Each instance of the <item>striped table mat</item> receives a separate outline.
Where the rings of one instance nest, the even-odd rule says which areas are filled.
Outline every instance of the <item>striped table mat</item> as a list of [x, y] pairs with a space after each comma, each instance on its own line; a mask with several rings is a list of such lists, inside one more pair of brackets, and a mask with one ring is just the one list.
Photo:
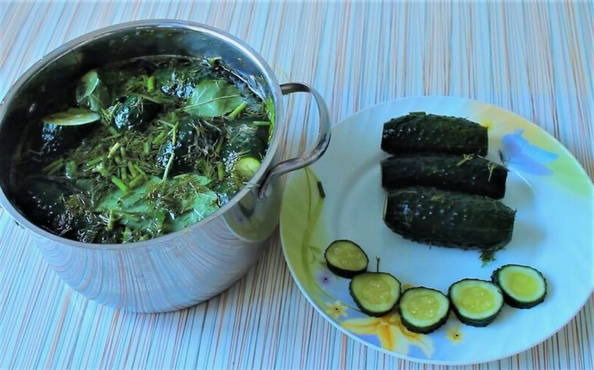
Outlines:
[[[592, 2], [396, 2], [303, 2], [95, 1], [73, 2], [31, 1], [0, 2], [0, 96], [4, 96], [13, 81], [38, 59], [65, 41], [94, 29], [127, 20], [154, 18], [180, 18], [206, 23], [225, 30], [247, 41], [267, 59], [281, 81], [303, 81], [311, 83], [327, 100], [334, 123], [359, 110], [400, 96], [445, 95], [468, 97], [498, 105], [528, 118], [559, 139], [593, 176], [594, 42], [594, 7]], [[296, 287], [284, 263], [277, 238], [271, 244], [261, 261], [237, 284], [222, 295], [196, 307], [172, 313], [144, 315], [122, 312], [95, 304], [72, 291], [46, 265], [25, 231], [19, 228], [0, 209], [0, 368], [196, 368], [217, 369], [270, 368], [287, 369], [382, 368], [416, 369], [430, 366], [399, 360], [366, 347], [340, 333], [315, 312]], [[594, 299], [590, 299], [574, 320], [554, 336], [530, 350], [499, 361], [473, 366], [482, 369], [594, 369]], [[309, 99], [298, 97], [287, 100], [290, 129], [286, 132], [284, 147], [287, 156], [304, 149], [317, 128], [309, 122], [316, 112]]]

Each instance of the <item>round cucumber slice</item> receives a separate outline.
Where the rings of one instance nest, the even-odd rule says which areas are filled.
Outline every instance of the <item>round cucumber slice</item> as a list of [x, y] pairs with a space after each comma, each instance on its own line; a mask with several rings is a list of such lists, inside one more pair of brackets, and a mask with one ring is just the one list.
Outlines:
[[451, 285], [449, 289], [449, 296], [455, 313], [460, 321], [468, 325], [480, 327], [486, 326], [492, 322], [498, 315], [503, 305], [503, 295], [498, 286], [489, 281], [474, 279], [463, 279]]
[[349, 240], [336, 240], [329, 245], [325, 252], [325, 259], [330, 270], [341, 277], [350, 278], [367, 270], [368, 262], [368, 257], [360, 247], [355, 243]]
[[393, 310], [400, 296], [401, 285], [398, 279], [388, 273], [378, 272], [366, 272], [357, 275], [351, 280], [349, 288], [351, 296], [362, 312], [372, 316], [382, 316]]
[[522, 265], [509, 264], [501, 267], [493, 272], [492, 277], [492, 281], [500, 287], [503, 293], [505, 302], [513, 307], [520, 308], [530, 308], [535, 306], [544, 301], [547, 291], [546, 281], [541, 272], [531, 267]]
[[439, 291], [433, 289], [422, 287], [417, 287], [405, 290], [399, 301], [399, 309], [403, 325], [412, 332], [427, 334], [436, 330], [446, 322], [448, 317], [450, 307], [450, 303], [447, 297]]

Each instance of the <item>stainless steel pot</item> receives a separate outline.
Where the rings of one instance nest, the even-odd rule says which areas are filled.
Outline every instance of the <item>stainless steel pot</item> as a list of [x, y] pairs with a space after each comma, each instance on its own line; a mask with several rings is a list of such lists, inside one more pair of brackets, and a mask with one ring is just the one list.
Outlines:
[[[320, 95], [305, 84], [293, 83], [279, 85], [273, 73], [262, 58], [243, 42], [224, 32], [202, 24], [173, 20], [148, 20], [115, 25], [85, 35], [69, 42], [47, 55], [29, 69], [8, 92], [0, 107], [0, 205], [21, 225], [31, 231], [46, 260], [70, 286], [84, 295], [101, 303], [136, 312], [158, 312], [178, 309], [199, 303], [223, 291], [240, 278], [257, 259], [264, 245], [277, 226], [279, 213], [281, 189], [276, 177], [312, 163], [323, 154], [330, 140], [330, 125], [327, 109]], [[18, 160], [19, 146], [29, 124], [39, 124], [39, 118], [44, 112], [44, 105], [62, 92], [65, 83], [79, 77], [88, 70], [112, 61], [146, 55], [178, 55], [219, 57], [265, 98], [272, 98], [275, 108], [276, 121], [268, 151], [255, 177], [228, 203], [208, 218], [183, 230], [147, 241], [125, 244], [87, 244], [59, 237], [33, 224], [22, 214], [13, 201], [15, 180], [19, 175], [12, 165]], [[293, 92], [307, 92], [313, 94], [319, 110], [319, 136], [313, 150], [301, 157], [279, 162], [279, 143], [286, 124], [281, 96]]]

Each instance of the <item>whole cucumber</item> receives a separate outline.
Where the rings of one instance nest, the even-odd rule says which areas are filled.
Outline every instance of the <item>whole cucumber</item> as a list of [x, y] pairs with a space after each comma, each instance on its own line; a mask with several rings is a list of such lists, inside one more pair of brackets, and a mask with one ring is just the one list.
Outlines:
[[407, 115], [392, 119], [384, 124], [381, 145], [382, 150], [391, 154], [423, 152], [432, 152], [458, 154], [477, 154], [483, 156], [487, 154], [488, 144], [487, 128], [463, 118], [429, 114], [422, 112], [412, 112]]
[[396, 190], [388, 194], [384, 220], [388, 227], [405, 238], [424, 243], [466, 249], [477, 249], [485, 251], [500, 249], [511, 240], [516, 212], [499, 201], [483, 196], [443, 190], [427, 187], [409, 187]]
[[474, 194], [485, 195], [499, 200], [505, 195], [507, 172], [506, 168], [484, 158], [466, 155], [430, 154], [421, 153], [419, 154], [403, 154], [388, 158], [381, 162], [382, 178], [382, 186], [387, 190], [417, 185], [424, 186], [432, 186], [442, 189], [466, 192]]

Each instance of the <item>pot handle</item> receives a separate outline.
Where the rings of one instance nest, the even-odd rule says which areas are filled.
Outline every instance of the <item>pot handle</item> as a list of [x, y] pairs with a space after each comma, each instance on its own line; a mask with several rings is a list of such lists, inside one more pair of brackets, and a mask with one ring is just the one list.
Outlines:
[[262, 182], [257, 197], [262, 198], [266, 194], [266, 190], [275, 179], [280, 176], [287, 173], [307, 166], [319, 159], [324, 153], [328, 147], [331, 135], [331, 126], [327, 107], [321, 95], [314, 89], [308, 85], [303, 83], [288, 83], [279, 85], [284, 96], [296, 92], [304, 92], [312, 94], [317, 105], [319, 117], [319, 125], [318, 138], [312, 150], [297, 157], [280, 162], [270, 169], [265, 176]]

